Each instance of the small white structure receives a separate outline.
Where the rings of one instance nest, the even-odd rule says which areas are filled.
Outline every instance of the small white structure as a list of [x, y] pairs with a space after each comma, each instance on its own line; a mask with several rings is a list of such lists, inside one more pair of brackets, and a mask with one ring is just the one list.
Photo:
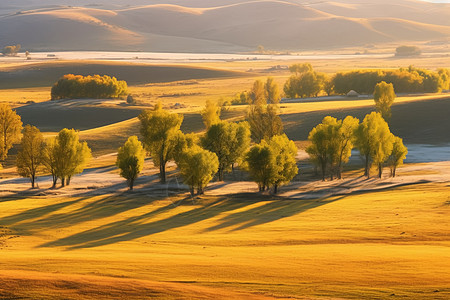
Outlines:
[[359, 97], [359, 93], [355, 92], [357, 91], [351, 90], [345, 95], [348, 97]]

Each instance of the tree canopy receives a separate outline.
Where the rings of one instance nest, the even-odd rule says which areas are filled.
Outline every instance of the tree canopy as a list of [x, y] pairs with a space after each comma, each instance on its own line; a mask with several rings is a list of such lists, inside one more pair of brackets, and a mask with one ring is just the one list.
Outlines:
[[365, 160], [365, 175], [370, 178], [370, 167], [373, 163], [378, 166], [379, 176], [381, 178], [383, 164], [392, 152], [393, 147], [394, 137], [390, 131], [387, 123], [382, 117], [380, 113], [372, 112], [366, 116], [355, 132], [355, 138], [356, 136], [355, 144], [358, 149]]
[[396, 96], [394, 90], [392, 83], [389, 84], [383, 81], [382, 81], [375, 86], [374, 95], [374, 99], [377, 110], [388, 123], [391, 117], [391, 107], [394, 102]]
[[202, 146], [206, 149], [216, 154], [219, 162], [218, 170], [219, 180], [222, 181], [224, 172], [229, 171], [234, 163], [238, 162], [250, 145], [250, 130], [247, 122], [235, 123], [223, 121], [211, 126], [205, 134], [201, 141]]
[[403, 164], [403, 160], [405, 159], [408, 152], [407, 147], [403, 144], [403, 140], [399, 137], [394, 136], [394, 138], [392, 151], [388, 159], [388, 163], [391, 169], [391, 176], [394, 177], [396, 176], [396, 171], [397, 167]]
[[120, 170], [120, 176], [124, 177], [127, 181], [130, 190], [133, 190], [134, 181], [138, 176], [138, 174], [142, 171], [144, 163], [145, 153], [142, 143], [138, 140], [137, 136], [130, 136], [123, 146], [118, 149], [118, 153], [116, 163]]
[[216, 154], [210, 151], [204, 149], [196, 145], [195, 145], [183, 151], [180, 158], [177, 162], [178, 168], [179, 168], [185, 184], [189, 185], [191, 193], [193, 196], [196, 188], [198, 194], [204, 194], [204, 189], [218, 171], [219, 161]]
[[69, 185], [72, 176], [82, 172], [91, 158], [91, 151], [86, 142], [79, 142], [78, 130], [63, 128], [56, 137], [49, 140], [46, 144], [43, 154], [43, 160], [44, 164], [53, 177], [53, 186], [56, 186], [56, 181], [59, 177], [62, 186]]
[[274, 193], [278, 193], [278, 187], [291, 181], [298, 172], [295, 157], [297, 153], [297, 148], [292, 140], [291, 142], [285, 134], [274, 136], [268, 141], [264, 140], [259, 144], [253, 146], [246, 155], [246, 161], [248, 170], [251, 176], [258, 185], [260, 191], [265, 191], [267, 188], [274, 187]]
[[44, 145], [44, 139], [42, 134], [39, 129], [35, 127], [27, 124], [24, 128], [22, 137], [20, 150], [18, 151], [17, 158], [17, 168], [19, 175], [30, 178], [32, 188], [35, 188], [35, 181], [38, 170], [42, 163], [42, 153]]
[[206, 128], [207, 129], [211, 127], [211, 125], [218, 123], [220, 120], [221, 108], [214, 102], [210, 100], [206, 100], [205, 108], [201, 111], [202, 118]]
[[6, 159], [8, 152], [12, 147], [14, 143], [19, 142], [22, 128], [22, 123], [21, 118], [15, 111], [11, 109], [9, 105], [2, 103], [0, 105], [0, 159], [2, 160]]
[[153, 159], [153, 163], [160, 169], [160, 176], [162, 184], [166, 182], [166, 163], [170, 160], [174, 159], [175, 151], [176, 147], [179, 142], [180, 133], [180, 128], [184, 117], [175, 113], [171, 113], [163, 109], [161, 105], [157, 105], [154, 110], [145, 110], [138, 117], [141, 123], [140, 132], [144, 146], [151, 155]]

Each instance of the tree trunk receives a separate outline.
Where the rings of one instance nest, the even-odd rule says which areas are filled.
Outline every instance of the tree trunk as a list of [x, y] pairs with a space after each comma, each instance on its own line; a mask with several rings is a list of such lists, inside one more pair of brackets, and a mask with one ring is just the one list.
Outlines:
[[193, 197], [195, 192], [194, 189], [194, 187], [192, 186], [190, 186], [190, 191], [191, 197]]
[[129, 190], [132, 191], [133, 190], [134, 180], [135, 179], [130, 179], [129, 182]]
[[72, 176], [68, 176], [66, 180], [66, 185], [69, 186], [70, 185], [71, 177]]
[[166, 176], [165, 163], [162, 163], [161, 161], [160, 166], [160, 177], [161, 183], [165, 184], [166, 182]]
[[278, 184], [275, 184], [274, 187], [274, 194], [277, 194], [278, 192]]
[[383, 164], [381, 163], [379, 163], [378, 168], [378, 177], [381, 178], [382, 178], [382, 176]]
[[36, 188], [35, 187], [35, 175], [31, 175], [31, 181], [32, 189]]
[[368, 177], [366, 178], [370, 178], [370, 174], [369, 161], [369, 157], [367, 154], [365, 157], [365, 171], [364, 175]]
[[219, 181], [223, 181], [224, 169], [222, 168], [220, 168], [218, 169]]
[[62, 177], [61, 180], [61, 186], [64, 187], [65, 187], [65, 177]]
[[56, 175], [52, 175], [53, 179], [53, 183], [52, 188], [55, 188], [56, 186], [58, 177]]
[[396, 175], [396, 166], [394, 166], [393, 169], [392, 173], [392, 177], [395, 177]]
[[321, 164], [322, 174], [322, 181], [325, 181], [326, 165], [325, 163], [324, 163]]

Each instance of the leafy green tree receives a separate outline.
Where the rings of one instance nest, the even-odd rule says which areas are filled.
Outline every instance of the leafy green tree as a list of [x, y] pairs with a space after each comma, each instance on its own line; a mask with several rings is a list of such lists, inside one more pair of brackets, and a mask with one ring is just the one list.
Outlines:
[[388, 163], [391, 169], [391, 176], [394, 177], [396, 176], [396, 169], [398, 166], [403, 164], [403, 160], [405, 159], [408, 152], [407, 147], [403, 145], [403, 140], [399, 137], [394, 137], [393, 147], [392, 151], [388, 159]]
[[281, 135], [278, 135], [271, 138], [268, 143], [271, 150], [274, 154], [275, 158], [275, 167], [274, 177], [270, 181], [274, 188], [274, 193], [277, 194], [279, 186], [289, 183], [298, 173], [298, 169], [295, 157], [296, 157], [298, 150], [294, 142], [288, 138], [285, 134]]
[[310, 64], [298, 64], [290, 67], [291, 72], [295, 73], [286, 82], [284, 86], [284, 91], [287, 97], [293, 98], [302, 97], [300, 98], [315, 96], [317, 97], [319, 93], [323, 90], [326, 78], [326, 74], [315, 72]]
[[216, 154], [218, 158], [219, 164], [218, 169], [219, 181], [223, 180], [224, 171], [229, 171], [234, 163], [238, 162], [250, 145], [250, 132], [248, 124], [246, 122], [238, 123], [234, 123], [223, 121], [219, 123], [215, 124], [210, 127], [201, 141], [203, 148]]
[[370, 114], [366, 115], [362, 123], [360, 124], [355, 132], [356, 139], [355, 144], [358, 149], [365, 160], [365, 176], [370, 177], [370, 168], [372, 164], [378, 165], [378, 175], [381, 179], [383, 164], [392, 152], [394, 139], [388, 125], [379, 112], [373, 112]]
[[183, 151], [180, 158], [177, 162], [178, 168], [179, 168], [185, 184], [189, 185], [190, 189], [191, 195], [195, 195], [195, 189], [197, 189], [197, 194], [204, 194], [204, 189], [218, 171], [219, 161], [216, 154], [195, 145]]
[[268, 104], [266, 105], [250, 105], [247, 112], [247, 119], [250, 126], [251, 133], [254, 140], [259, 143], [263, 139], [269, 139], [273, 136], [283, 134], [283, 125], [281, 119], [277, 113], [277, 106], [273, 104]]
[[[322, 175], [322, 179], [324, 182], [327, 171], [327, 167], [333, 163], [336, 159], [338, 151], [337, 135], [338, 129], [338, 119], [328, 116], [323, 119], [322, 124], [319, 124], [311, 130], [308, 136], [308, 140], [312, 143], [306, 150], [312, 159], [312, 161], [318, 164], [321, 170]], [[331, 170], [331, 174], [333, 174], [333, 170]]]
[[272, 77], [268, 77], [264, 86], [265, 88], [265, 97], [270, 104], [277, 104], [280, 102], [281, 98], [279, 89], [278, 85], [274, 80]]
[[375, 86], [374, 95], [374, 99], [377, 110], [388, 123], [391, 117], [391, 107], [394, 102], [396, 96], [394, 90], [393, 85], [382, 81]]
[[291, 181], [299, 171], [296, 162], [295, 157], [297, 153], [297, 148], [293, 141], [289, 140], [287, 136], [284, 134], [275, 136], [268, 141], [264, 140], [259, 144], [253, 146], [247, 154], [245, 159], [247, 168], [251, 176], [257, 183], [260, 191], [264, 191], [273, 186], [275, 195], [278, 191], [278, 187]]
[[251, 147], [249, 151], [246, 155], [246, 159], [247, 167], [251, 177], [253, 178], [258, 185], [260, 192], [265, 190], [270, 187], [271, 180], [275, 177], [276, 173], [275, 167], [276, 163], [276, 158], [273, 152], [268, 144], [264, 142], [265, 143], [257, 144]]
[[145, 110], [138, 117], [141, 123], [140, 129], [140, 133], [143, 139], [143, 143], [147, 151], [149, 151], [152, 156], [155, 166], [159, 167], [161, 183], [166, 183], [166, 165], [168, 161], [174, 159], [174, 151], [179, 142], [180, 132], [180, 128], [184, 117], [175, 113], [171, 113], [163, 109], [159, 103], [154, 110]]
[[61, 186], [69, 185], [72, 176], [81, 173], [91, 158], [91, 151], [86, 142], [80, 142], [77, 130], [64, 128], [60, 131], [56, 137], [57, 147], [56, 151], [57, 155], [57, 174], [61, 181]]
[[310, 133], [308, 138], [311, 142], [311, 145], [306, 150], [309, 155], [312, 162], [320, 167], [322, 172], [322, 180], [325, 180], [326, 171], [329, 169], [330, 179], [334, 180], [334, 174], [336, 174], [339, 179], [342, 178], [342, 172], [343, 164], [348, 162], [351, 155], [351, 150], [353, 149], [354, 133], [360, 121], [354, 117], [348, 116], [342, 121], [330, 116], [328, 116], [323, 119], [322, 123], [313, 128]]
[[82, 172], [91, 158], [91, 151], [86, 142], [79, 142], [78, 130], [63, 128], [55, 138], [51, 139], [47, 142], [43, 152], [43, 161], [48, 171], [52, 174], [53, 180], [53, 187], [55, 187], [58, 177], [61, 181], [61, 186], [69, 185], [72, 177], [73, 176]]
[[142, 170], [144, 164], [145, 152], [143, 147], [141, 143], [136, 136], [130, 136], [123, 146], [118, 149], [118, 153], [116, 163], [120, 170], [120, 176], [124, 177], [127, 181], [130, 190], [133, 190], [134, 181]]
[[262, 105], [267, 103], [266, 94], [266, 90], [264, 84], [261, 80], [256, 80], [253, 85], [251, 90], [249, 93], [249, 97], [251, 101], [251, 104], [258, 105]]
[[6, 104], [2, 103], [0, 105], [0, 159], [2, 160], [6, 159], [9, 150], [12, 148], [13, 144], [19, 141], [22, 128], [22, 122], [20, 116]]
[[351, 156], [351, 152], [354, 147], [355, 132], [359, 125], [359, 120], [351, 116], [347, 116], [343, 121], [339, 120], [336, 140], [336, 156], [333, 157], [333, 160], [336, 164], [337, 177], [340, 179], [342, 178], [342, 172], [343, 164], [348, 162]]
[[38, 170], [42, 163], [42, 153], [44, 145], [44, 139], [42, 134], [39, 129], [35, 127], [30, 125], [26, 125], [23, 131], [23, 135], [21, 141], [21, 147], [17, 155], [17, 168], [19, 175], [30, 178], [31, 182], [32, 188], [35, 188], [35, 181]]
[[220, 120], [221, 108], [214, 102], [210, 100], [207, 100], [204, 108], [201, 113], [206, 129], [210, 128], [211, 126], [212, 125], [217, 123], [221, 121]]

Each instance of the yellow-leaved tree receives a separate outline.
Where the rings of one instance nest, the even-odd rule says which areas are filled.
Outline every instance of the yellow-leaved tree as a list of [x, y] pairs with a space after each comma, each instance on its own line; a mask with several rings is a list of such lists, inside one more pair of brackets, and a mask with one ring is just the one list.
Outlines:
[[0, 160], [5, 160], [7, 156], [9, 150], [12, 148], [13, 144], [19, 141], [22, 128], [22, 122], [20, 117], [15, 111], [11, 109], [9, 105], [2, 103], [0, 105]]
[[26, 125], [24, 128], [22, 137], [20, 150], [18, 151], [17, 158], [17, 168], [19, 175], [30, 178], [32, 188], [35, 188], [35, 183], [36, 175], [40, 166], [42, 165], [42, 159], [44, 144], [44, 139], [42, 134], [36, 126]]
[[145, 153], [142, 143], [138, 140], [137, 136], [130, 136], [123, 146], [118, 149], [118, 153], [116, 163], [120, 170], [120, 175], [126, 179], [130, 190], [133, 190], [134, 181], [138, 176], [138, 174], [142, 171], [144, 163]]

